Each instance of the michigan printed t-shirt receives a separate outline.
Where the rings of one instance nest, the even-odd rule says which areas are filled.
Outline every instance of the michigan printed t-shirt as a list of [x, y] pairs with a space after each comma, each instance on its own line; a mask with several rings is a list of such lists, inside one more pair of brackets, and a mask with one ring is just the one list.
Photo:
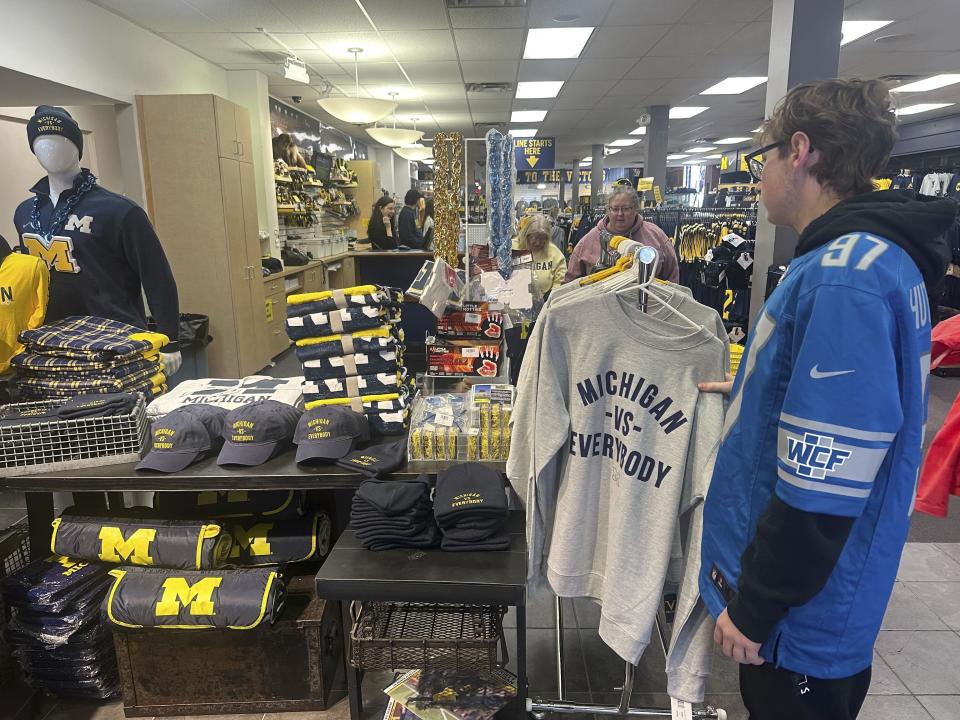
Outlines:
[[41, 259], [27, 255], [11, 252], [0, 260], [0, 373], [6, 372], [10, 366], [11, 358], [23, 350], [23, 346], [18, 339], [20, 331], [36, 328], [43, 324], [47, 304], [49, 284], [49, 271]]
[[[530, 475], [517, 474], [518, 463], [508, 464], [509, 481], [525, 504], [531, 581], [544, 573], [556, 595], [567, 597], [593, 597], [601, 604], [600, 638], [623, 658], [636, 664], [649, 642], [678, 529], [678, 518], [702, 506], [723, 421], [723, 399], [715, 394], [700, 394], [696, 383], [708, 377], [723, 377], [725, 345], [709, 330], [677, 329], [640, 311], [630, 299], [609, 293], [550, 308], [537, 322], [543, 325], [543, 348], [550, 348], [550, 361], [541, 363], [535, 388], [520, 386], [514, 425], [534, 424]], [[712, 633], [705, 609], [697, 601], [698, 548], [686, 552], [690, 572], [685, 572], [673, 646], [683, 650], [668, 660], [668, 693], [681, 699], [702, 700]], [[524, 409], [523, 397], [537, 396], [534, 416]], [[700, 536], [697, 522], [686, 522], [688, 540]], [[589, 330], [583, 325], [583, 317], [590, 317]]]

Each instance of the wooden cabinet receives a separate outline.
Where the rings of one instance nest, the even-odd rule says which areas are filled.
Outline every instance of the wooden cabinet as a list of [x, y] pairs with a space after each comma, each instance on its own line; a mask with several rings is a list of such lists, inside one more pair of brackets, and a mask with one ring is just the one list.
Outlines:
[[379, 165], [375, 160], [355, 160], [347, 162], [347, 167], [357, 173], [358, 181], [358, 187], [345, 189], [344, 192], [352, 197], [357, 203], [360, 209], [360, 215], [351, 216], [348, 220], [349, 227], [356, 230], [358, 239], [365, 239], [367, 235], [367, 229], [373, 205], [381, 195], [381, 185]]
[[214, 95], [138, 96], [137, 102], [148, 211], [163, 245], [177, 281], [181, 311], [210, 315], [210, 332], [214, 339], [208, 349], [209, 368], [212, 376], [239, 377], [260, 371], [270, 361], [265, 303], [265, 290], [260, 267], [258, 227], [253, 165], [242, 160], [249, 147], [250, 130], [247, 110]]
[[324, 289], [324, 274], [322, 266], [318, 266], [305, 270], [303, 274], [303, 279], [301, 292], [305, 293], [318, 292]]
[[270, 295], [265, 298], [264, 305], [267, 321], [266, 325], [267, 337], [266, 343], [271, 357], [276, 357], [290, 346], [290, 341], [286, 333], [285, 325], [286, 315], [286, 293], [282, 290], [278, 293]]

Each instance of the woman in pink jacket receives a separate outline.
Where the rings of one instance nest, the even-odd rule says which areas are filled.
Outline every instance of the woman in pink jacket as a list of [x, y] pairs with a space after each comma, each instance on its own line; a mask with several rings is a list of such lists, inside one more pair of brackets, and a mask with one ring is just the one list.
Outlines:
[[618, 256], [604, 246], [612, 235], [625, 236], [643, 244], [654, 247], [659, 252], [660, 260], [657, 277], [677, 283], [679, 279], [679, 265], [673, 244], [661, 229], [653, 223], [645, 222], [639, 213], [640, 201], [636, 191], [626, 186], [615, 186], [607, 201], [607, 214], [595, 227], [582, 238], [572, 253], [564, 279], [565, 283], [612, 265]]

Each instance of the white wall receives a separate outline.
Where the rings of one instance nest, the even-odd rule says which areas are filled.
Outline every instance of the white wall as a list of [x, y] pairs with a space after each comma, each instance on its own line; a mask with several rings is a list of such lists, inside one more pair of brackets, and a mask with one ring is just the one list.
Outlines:
[[[13, 220], [14, 211], [22, 201], [32, 196], [29, 190], [45, 173], [30, 150], [26, 134], [26, 123], [33, 114], [35, 107], [16, 107], [12, 108], [0, 108], [0, 157], [3, 163], [4, 180], [0, 185], [0, 232], [11, 245], [16, 245], [18, 236]], [[124, 184], [114, 105], [70, 106], [66, 108], [77, 121], [84, 134], [84, 154], [80, 164], [91, 169], [98, 178], [99, 185], [119, 193]]]

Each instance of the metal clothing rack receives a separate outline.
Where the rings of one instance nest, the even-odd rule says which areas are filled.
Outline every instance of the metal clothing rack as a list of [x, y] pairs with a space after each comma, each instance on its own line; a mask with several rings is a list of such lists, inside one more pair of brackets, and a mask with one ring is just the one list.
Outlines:
[[[622, 716], [672, 718], [674, 713], [668, 708], [632, 708], [630, 702], [635, 680], [636, 666], [625, 660], [624, 680], [619, 704], [615, 706], [590, 703], [575, 703], [566, 701], [566, 685], [563, 667], [564, 646], [563, 633], [563, 614], [561, 597], [555, 597], [556, 647], [558, 699], [536, 701], [527, 697], [526, 710], [537, 720], [544, 720], [546, 713], [573, 714], [583, 713], [601, 715], [617, 715]], [[638, 285], [641, 289], [639, 295], [640, 309], [646, 312], [646, 292], [642, 290], [652, 281], [659, 260], [657, 252], [651, 247], [641, 245], [634, 256], [638, 267]], [[707, 706], [703, 709], [693, 708], [691, 714], [692, 720], [727, 720], [726, 711]], [[657, 634], [665, 657], [668, 649], [660, 610], [658, 610], [656, 621]]]

